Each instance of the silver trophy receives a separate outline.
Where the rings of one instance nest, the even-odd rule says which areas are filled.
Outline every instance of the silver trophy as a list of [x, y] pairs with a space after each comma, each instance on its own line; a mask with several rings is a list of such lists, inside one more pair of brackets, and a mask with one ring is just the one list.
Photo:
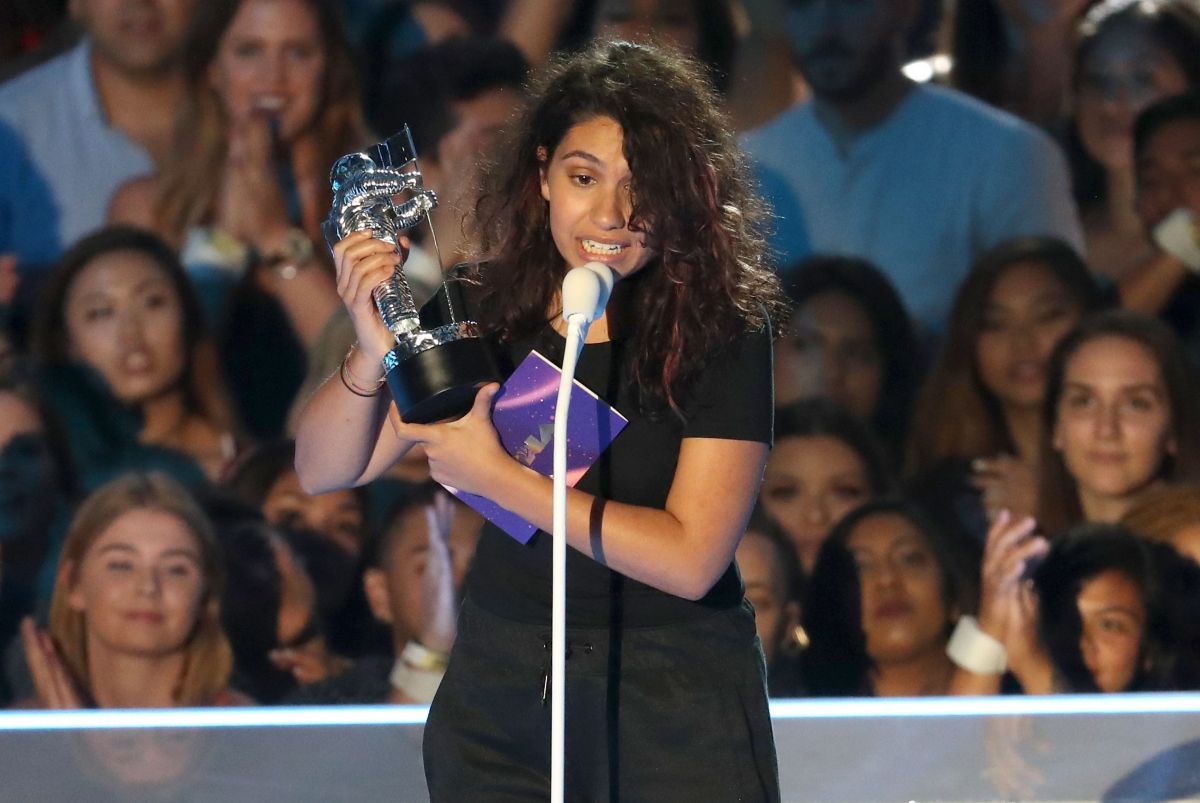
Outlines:
[[[479, 337], [476, 323], [457, 320], [449, 294], [445, 293], [451, 323], [428, 330], [422, 329], [411, 289], [402, 268], [398, 267], [390, 279], [373, 289], [373, 296], [382, 319], [397, 341], [384, 360], [388, 387], [404, 421], [426, 423], [464, 414], [471, 406], [479, 385], [504, 379], [495, 351]], [[400, 132], [365, 151], [340, 157], [331, 170], [333, 201], [330, 216], [322, 225], [329, 246], [355, 231], [372, 231], [374, 238], [396, 245], [398, 236], [419, 224], [438, 203], [435, 194], [423, 185], [409, 128], [405, 126]]]

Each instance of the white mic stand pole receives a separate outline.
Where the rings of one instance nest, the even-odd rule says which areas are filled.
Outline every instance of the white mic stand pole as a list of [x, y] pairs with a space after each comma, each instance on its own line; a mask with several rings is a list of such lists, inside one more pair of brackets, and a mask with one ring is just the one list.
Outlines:
[[568, 414], [575, 371], [589, 325], [602, 311], [607, 302], [614, 278], [611, 269], [601, 263], [594, 262], [569, 271], [563, 285], [563, 317], [567, 324], [566, 342], [555, 412], [553, 438], [553, 508], [552, 512], [553, 550], [551, 669], [551, 803], [564, 803], [565, 777], [565, 734], [566, 582], [567, 531], [566, 518]]

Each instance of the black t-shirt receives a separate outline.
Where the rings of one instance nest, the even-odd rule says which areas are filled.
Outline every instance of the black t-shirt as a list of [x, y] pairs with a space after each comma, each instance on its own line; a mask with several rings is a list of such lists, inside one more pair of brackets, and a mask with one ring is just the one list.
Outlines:
[[[681, 404], [685, 420], [668, 411], [650, 417], [642, 412], [625, 368], [629, 356], [623, 340], [584, 345], [575, 378], [624, 415], [630, 422], [575, 487], [614, 502], [664, 509], [683, 437], [737, 439], [771, 444], [773, 415], [771, 338], [767, 330], [747, 333], [714, 355]], [[685, 621], [740, 604], [744, 590], [735, 566], [731, 564], [704, 598], [694, 602], [662, 592], [611, 570], [572, 548], [567, 555], [568, 625], [575, 627], [603, 626], [616, 621], [628, 626], [648, 626]], [[513, 620], [549, 625], [551, 613], [552, 538], [541, 530], [524, 546], [489, 522], [484, 527], [465, 587], [475, 603], [494, 613]], [[566, 341], [548, 323], [538, 335], [516, 342], [497, 345], [515, 367], [533, 349], [561, 367]], [[441, 290], [421, 311], [422, 324], [427, 328], [446, 322], [446, 295]], [[471, 287], [455, 283], [451, 294], [458, 320], [471, 320]]]

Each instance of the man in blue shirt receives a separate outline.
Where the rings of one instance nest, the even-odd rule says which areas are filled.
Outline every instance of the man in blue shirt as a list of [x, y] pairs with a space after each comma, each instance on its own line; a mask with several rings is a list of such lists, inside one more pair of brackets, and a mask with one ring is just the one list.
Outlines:
[[945, 88], [914, 83], [902, 73], [906, 39], [920, 9], [920, 0], [788, 0], [787, 23], [793, 55], [814, 96], [744, 137], [743, 144], [755, 163], [762, 190], [778, 216], [773, 244], [783, 270], [813, 253], [852, 256], [876, 263], [894, 284], [914, 317], [929, 330], [940, 330], [954, 294], [972, 261], [982, 252], [1013, 236], [1055, 235], [1082, 251], [1083, 239], [1062, 154], [1047, 136], [1012, 116]]
[[14, 255], [23, 272], [55, 260], [75, 239], [104, 224], [110, 196], [124, 180], [154, 171], [156, 157], [165, 153], [182, 88], [178, 56], [179, 46], [194, 0], [71, 0], [72, 17], [85, 31], [81, 42], [69, 51], [0, 86], [0, 255]]

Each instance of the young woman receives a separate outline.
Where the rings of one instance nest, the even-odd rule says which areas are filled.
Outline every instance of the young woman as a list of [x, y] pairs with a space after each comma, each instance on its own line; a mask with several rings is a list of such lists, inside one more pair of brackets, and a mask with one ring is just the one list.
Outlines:
[[[214, 363], [198, 301], [177, 256], [162, 240], [146, 231], [115, 225], [83, 238], [65, 254], [50, 278], [35, 319], [33, 345], [36, 356], [49, 368], [81, 363], [99, 376], [119, 406], [136, 414], [132, 435], [140, 445], [167, 448], [188, 455], [211, 480], [221, 476], [236, 451], [231, 418]], [[102, 438], [114, 436], [118, 414], [108, 426], [98, 425], [81, 437], [71, 438], [81, 473], [111, 471], [110, 455], [88, 450]], [[93, 408], [78, 411], [98, 419], [101, 413]], [[119, 452], [123, 444], [111, 443], [110, 448]], [[79, 394], [78, 386], [67, 389]]]
[[[508, 132], [507, 159], [495, 165], [475, 219], [485, 263], [472, 273], [458, 317], [478, 320], [490, 339], [517, 361], [533, 348], [558, 361], [565, 346], [558, 293], [566, 270], [597, 259], [619, 276], [608, 310], [590, 327], [577, 377], [631, 420], [600, 461], [568, 495], [569, 586], [568, 795], [664, 800], [779, 800], [778, 782], [766, 703], [763, 660], [732, 557], [753, 505], [771, 439], [771, 319], [778, 320], [782, 294], [764, 259], [757, 226], [762, 210], [748, 188], [745, 167], [712, 93], [693, 64], [648, 46], [604, 43], [552, 67], [534, 90], [530, 107]], [[370, 292], [400, 260], [392, 247], [355, 233], [335, 247], [340, 289], [354, 319], [359, 343], [346, 357], [344, 376], [326, 383], [307, 406], [297, 432], [297, 470], [308, 491], [368, 482], [417, 442], [423, 442], [435, 480], [491, 499], [543, 530], [525, 547], [489, 523], [482, 534], [469, 577], [457, 641], [425, 731], [425, 765], [433, 800], [544, 797], [548, 772], [549, 709], [542, 704], [549, 662], [551, 482], [510, 457], [500, 446], [488, 410], [497, 385], [482, 387], [472, 410], [459, 421], [423, 426], [386, 422], [388, 400], [360, 395], [382, 376], [380, 361], [393, 340], [373, 309]], [[425, 310], [432, 320], [447, 304], [441, 297]]]
[[932, 499], [933, 507], [954, 510], [955, 525], [982, 545], [989, 521], [1003, 508], [1022, 516], [1037, 512], [1037, 482], [1041, 460], [1042, 405], [1045, 393], [1047, 364], [1055, 346], [1087, 312], [1100, 307], [1101, 295], [1085, 263], [1069, 246], [1053, 238], [1031, 237], [1006, 242], [978, 259], [956, 296], [941, 353], [919, 396], [909, 451], [909, 469], [916, 497]]
[[911, 320], [899, 296], [887, 278], [871, 263], [847, 257], [814, 257], [789, 270], [786, 289], [794, 307], [787, 335], [778, 342], [775, 357], [775, 399], [778, 408], [803, 398], [824, 397], [838, 403], [868, 425], [887, 448], [895, 469], [899, 469], [920, 369], [920, 350]]
[[1133, 126], [1138, 114], [1157, 100], [1200, 87], [1200, 11], [1188, 0], [1158, 0], [1149, 3], [1132, 0], [1107, 0], [1090, 11], [1081, 26], [1075, 54], [1073, 99], [1074, 117], [1070, 151], [1073, 157], [1077, 199], [1085, 231], [1089, 264], [1098, 272], [1116, 279], [1155, 254], [1135, 210]]
[[63, 551], [51, 605], [49, 629], [43, 632], [27, 619], [22, 628], [25, 652], [41, 705], [48, 708], [119, 707], [139, 708], [231, 704], [244, 699], [227, 689], [233, 655], [221, 626], [219, 604], [225, 575], [208, 520], [183, 489], [161, 474], [130, 474], [101, 488], [83, 503], [73, 522]]
[[1039, 523], [1049, 537], [1083, 521], [1116, 523], [1144, 493], [1164, 481], [1189, 481], [1200, 477], [1200, 419], [1197, 415], [1193, 368], [1187, 363], [1172, 332], [1160, 321], [1124, 311], [1101, 312], [1087, 319], [1060, 342], [1050, 361], [1044, 407], [1042, 472], [1039, 485]]
[[775, 443], [766, 467], [760, 495], [761, 508], [766, 517], [785, 534], [793, 546], [802, 572], [810, 572], [823, 542], [837, 522], [855, 508], [892, 490], [893, 481], [881, 449], [863, 424], [849, 412], [826, 400], [810, 399], [776, 412]]
[[[1009, 670], [1025, 693], [1040, 694], [1064, 691], [1109, 693], [1142, 690], [1178, 690], [1192, 688], [1200, 681], [1194, 610], [1200, 582], [1200, 568], [1165, 545], [1146, 541], [1121, 525], [1090, 523], [1079, 525], [1049, 541], [1033, 534], [1033, 519], [1014, 520], [1005, 513], [991, 528], [983, 566], [979, 628], [1004, 649]], [[993, 694], [1001, 689], [1001, 676], [963, 670], [954, 678], [957, 693]]]
[[947, 537], [915, 507], [905, 501], [883, 500], [864, 505], [838, 523], [822, 548], [811, 578], [802, 617], [810, 645], [802, 660], [808, 694], [819, 695], [925, 696], [947, 693], [956, 669], [946, 654], [947, 641], [958, 617], [974, 608], [974, 562], [961, 541]]

